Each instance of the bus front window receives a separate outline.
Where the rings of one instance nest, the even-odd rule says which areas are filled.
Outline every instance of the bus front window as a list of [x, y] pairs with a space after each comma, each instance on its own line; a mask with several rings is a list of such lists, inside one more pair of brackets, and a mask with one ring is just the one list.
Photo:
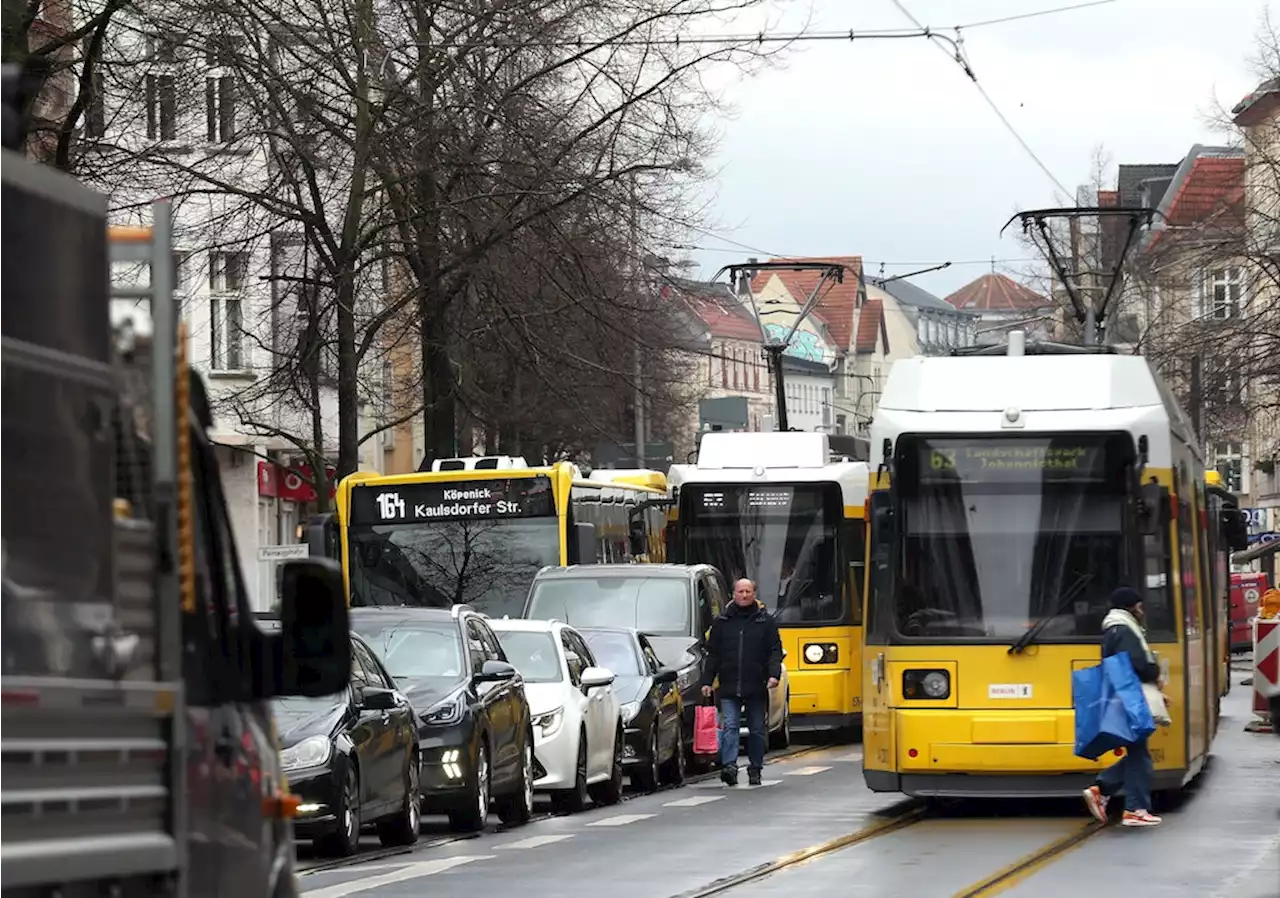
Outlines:
[[553, 517], [541, 519], [486, 519], [431, 522], [401, 525], [352, 526], [350, 534], [351, 605], [411, 605], [447, 608], [461, 602], [493, 617], [520, 616], [530, 583], [541, 566], [560, 564], [558, 520]]
[[839, 487], [833, 484], [770, 486], [724, 485], [685, 487], [680, 516], [685, 523], [685, 557], [688, 562], [713, 564], [724, 573], [730, 584], [743, 576], [757, 582], [757, 595], [784, 626], [839, 623], [846, 617], [837, 563], [837, 534], [843, 515]]

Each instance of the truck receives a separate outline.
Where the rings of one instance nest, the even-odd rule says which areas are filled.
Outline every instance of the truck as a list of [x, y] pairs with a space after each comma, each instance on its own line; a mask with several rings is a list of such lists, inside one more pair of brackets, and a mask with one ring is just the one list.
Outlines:
[[[204, 383], [189, 367], [174, 286], [171, 208], [155, 202], [147, 228], [108, 228], [107, 200], [69, 176], [25, 159], [8, 140], [2, 150], [4, 299], [2, 308], [3, 376], [0, 578], [3, 584], [0, 740], [4, 826], [0, 886], [3, 895], [296, 896], [292, 818], [297, 808], [282, 772], [269, 702], [273, 697], [330, 695], [345, 687], [351, 670], [351, 645], [340, 567], [329, 559], [292, 561], [283, 572], [279, 630], [265, 632], [254, 622], [209, 432], [213, 422]], [[112, 264], [138, 271], [137, 286], [113, 287]]]

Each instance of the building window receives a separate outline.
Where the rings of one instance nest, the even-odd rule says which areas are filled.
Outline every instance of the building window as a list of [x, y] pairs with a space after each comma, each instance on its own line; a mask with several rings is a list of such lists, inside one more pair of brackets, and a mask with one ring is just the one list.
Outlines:
[[1221, 320], [1235, 317], [1240, 314], [1242, 295], [1242, 269], [1238, 267], [1211, 270], [1203, 277], [1193, 317], [1198, 318], [1206, 317]]
[[205, 87], [206, 122], [206, 138], [209, 143], [228, 143], [236, 137], [236, 94], [233, 65], [234, 67], [235, 46], [223, 38], [210, 38], [206, 46], [206, 63], [207, 67]]
[[1226, 489], [1235, 493], [1245, 493], [1243, 479], [1243, 445], [1238, 442], [1222, 442], [1216, 444], [1214, 448], [1215, 467], [1222, 476]]
[[248, 267], [248, 252], [212, 252], [210, 258], [210, 277], [211, 369], [223, 371], [240, 371], [246, 368], [244, 352], [243, 292], [245, 287]]
[[760, 381], [760, 364], [758, 358], [752, 363], [753, 381], [753, 387], [755, 392], [761, 392]]
[[917, 324], [917, 330], [918, 342], [922, 345], [927, 344], [927, 326], [925, 317], [922, 314]]
[[729, 361], [728, 348], [723, 344], [721, 344], [720, 353], [720, 364], [722, 387], [728, 387], [729, 383], [728, 379], [729, 375]]
[[176, 115], [177, 98], [176, 93], [176, 78], [171, 74], [147, 74], [145, 81], [145, 87], [147, 114], [147, 139], [168, 141], [176, 139], [177, 124]]

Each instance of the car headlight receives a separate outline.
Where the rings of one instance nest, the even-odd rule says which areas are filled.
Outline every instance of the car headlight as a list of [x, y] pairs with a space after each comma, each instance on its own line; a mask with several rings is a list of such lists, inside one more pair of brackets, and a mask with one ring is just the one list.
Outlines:
[[294, 745], [283, 750], [280, 755], [281, 767], [286, 771], [302, 769], [320, 766], [329, 760], [332, 750], [331, 740], [326, 736], [316, 735], [305, 738]]
[[466, 710], [466, 703], [464, 694], [460, 691], [433, 706], [421, 715], [422, 724], [430, 726], [445, 726], [455, 724], [461, 720]]
[[950, 676], [947, 671], [934, 669], [916, 669], [904, 671], [903, 678], [903, 694], [905, 698], [919, 700], [940, 700], [950, 697]]
[[810, 664], [833, 664], [837, 662], [839, 657], [838, 646], [833, 643], [807, 643], [803, 649], [803, 659]]
[[563, 721], [563, 708], [559, 708], [534, 716], [532, 723], [544, 738], [553, 736], [560, 728]]
[[680, 692], [684, 692], [693, 687], [698, 682], [698, 671], [695, 665], [690, 666], [679, 670], [677, 678], [677, 686]]
[[638, 714], [640, 709], [641, 704], [638, 700], [624, 703], [620, 706], [621, 716], [623, 723], [628, 723], [634, 719]]

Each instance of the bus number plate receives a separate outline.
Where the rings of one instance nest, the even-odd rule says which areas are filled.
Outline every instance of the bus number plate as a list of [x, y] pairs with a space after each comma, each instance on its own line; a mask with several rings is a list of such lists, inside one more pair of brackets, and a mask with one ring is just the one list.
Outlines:
[[988, 699], [1032, 699], [1032, 684], [989, 684], [988, 691]]

